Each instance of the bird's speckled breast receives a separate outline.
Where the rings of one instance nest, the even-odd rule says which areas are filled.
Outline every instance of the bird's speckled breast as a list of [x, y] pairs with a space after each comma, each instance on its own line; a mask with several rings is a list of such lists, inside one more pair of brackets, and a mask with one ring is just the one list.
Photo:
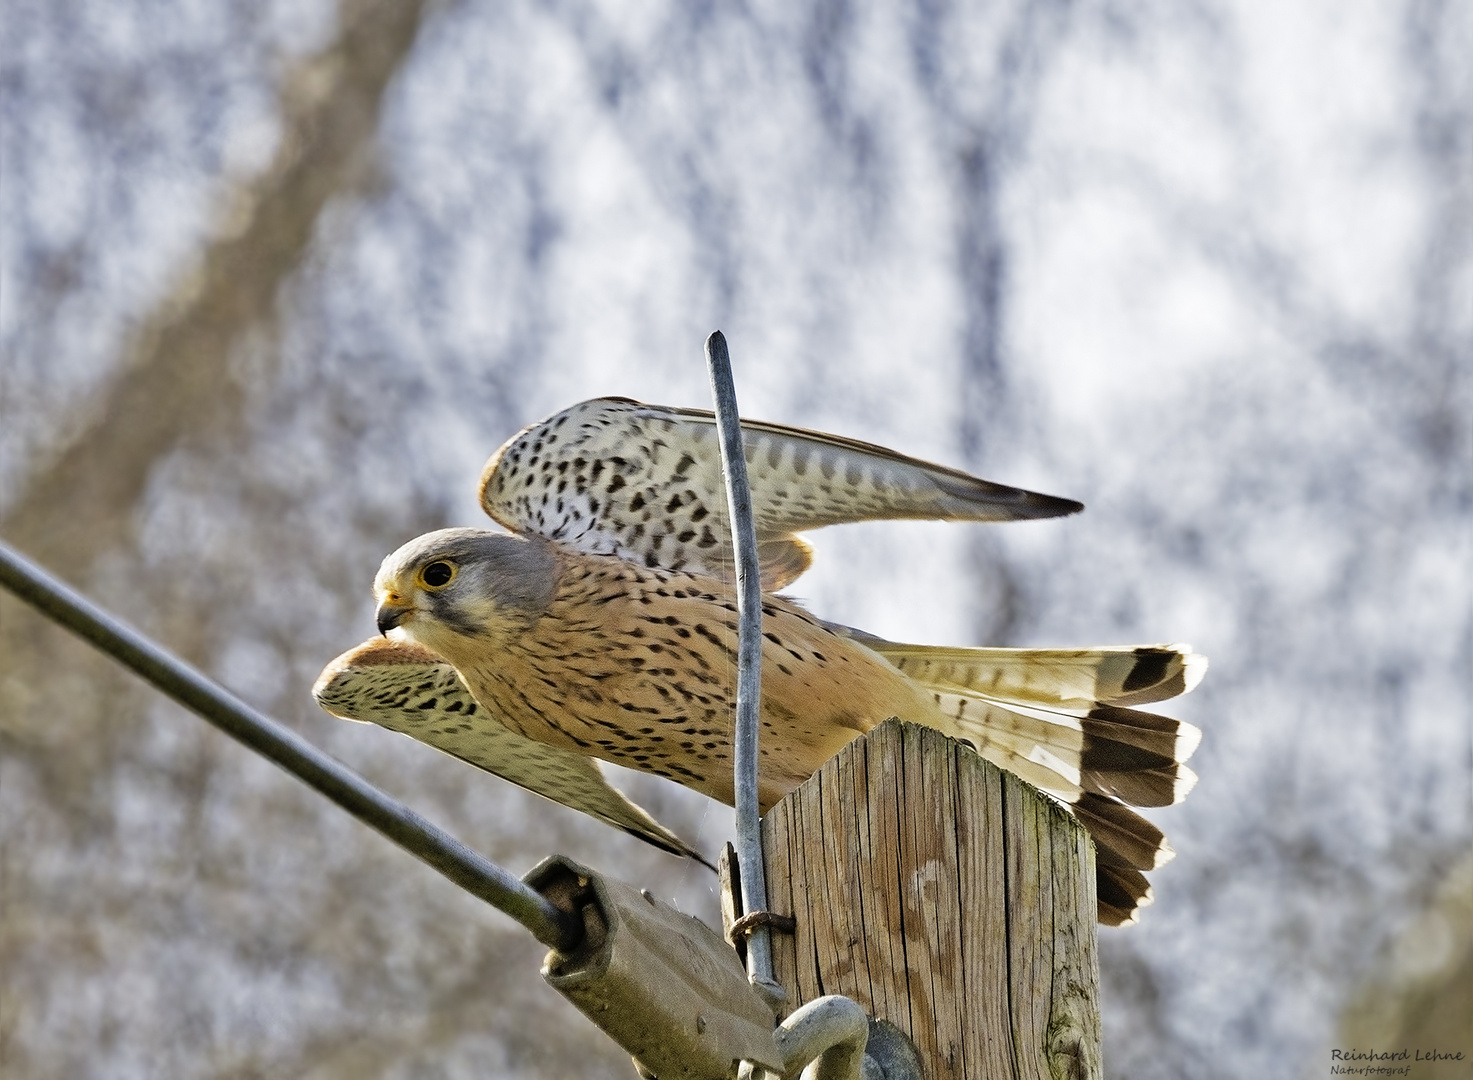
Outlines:
[[[516, 636], [498, 656], [457, 665], [476, 696], [512, 729], [527, 737], [576, 749], [619, 764], [672, 778], [728, 803], [733, 797], [731, 754], [736, 677], [737, 619], [734, 591], [709, 577], [637, 567], [616, 557], [566, 555], [563, 573], [554, 601], [536, 623]], [[936, 708], [930, 696], [882, 659], [857, 644], [836, 637], [789, 600], [764, 597], [763, 692], [760, 795], [764, 810], [804, 780], [853, 738], [893, 715], [935, 723]]]

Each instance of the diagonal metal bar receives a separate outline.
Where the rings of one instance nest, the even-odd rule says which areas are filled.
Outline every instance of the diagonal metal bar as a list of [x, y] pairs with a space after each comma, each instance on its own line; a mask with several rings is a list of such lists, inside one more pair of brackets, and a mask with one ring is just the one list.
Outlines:
[[[758, 789], [758, 745], [761, 690], [761, 649], [762, 611], [760, 575], [751, 498], [743, 443], [727, 344], [723, 334], [715, 330], [706, 341], [706, 357], [712, 389], [735, 555], [739, 627], [735, 765], [737, 853], [744, 913], [767, 911], [767, 895], [761, 843]], [[761, 924], [752, 931], [747, 942], [748, 974], [753, 986], [777, 1004], [785, 999], [783, 988], [773, 979], [770, 928]]]
[[511, 874], [370, 784], [365, 779], [283, 725], [255, 709], [196, 670], [95, 605], [4, 542], [0, 540], [0, 585], [126, 666], [168, 696], [186, 706], [229, 735], [272, 761], [467, 891], [491, 904], [524, 926], [540, 942], [565, 953], [571, 951], [582, 937], [582, 927], [575, 919]]

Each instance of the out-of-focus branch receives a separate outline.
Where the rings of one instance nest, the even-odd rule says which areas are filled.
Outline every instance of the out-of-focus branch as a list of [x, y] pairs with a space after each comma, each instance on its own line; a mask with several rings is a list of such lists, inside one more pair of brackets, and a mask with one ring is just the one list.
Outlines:
[[[1361, 986], [1341, 1014], [1338, 1046], [1433, 1047], [1449, 1053], [1465, 1049], [1468, 1011], [1473, 1002], [1473, 854], [1467, 854], [1447, 872], [1425, 909], [1389, 943], [1370, 978]], [[1443, 1076], [1465, 1075], [1467, 1060], [1426, 1065], [1434, 1080]]]
[[[245, 386], [231, 367], [232, 352], [243, 343], [273, 335], [277, 294], [304, 258], [323, 208], [364, 176], [386, 87], [412, 48], [426, 0], [340, 0], [339, 32], [329, 47], [296, 63], [283, 77], [280, 94], [281, 140], [271, 165], [224, 200], [231, 208], [221, 229], [155, 310], [144, 315], [115, 365], [115, 374], [87, 403], [83, 423], [68, 425], [79, 433], [48, 462], [34, 469], [0, 525], [6, 539], [41, 556], [73, 583], [83, 583], [100, 558], [130, 544], [133, 513], [154, 466], [183, 442], [219, 440], [242, 427]], [[132, 753], [135, 731], [125, 699], [126, 684], [115, 672], [61, 640], [64, 636], [5, 596], [0, 603], [0, 743], [13, 763], [24, 759], [61, 806], [101, 798], [96, 776], [115, 773], [119, 755]], [[205, 604], [177, 609], [167, 638], [195, 661], [209, 636]], [[94, 807], [66, 819], [84, 830], [107, 818]], [[166, 597], [158, 582], [135, 581], [135, 593]], [[7, 888], [6, 905], [14, 912], [28, 907]], [[200, 771], [196, 761], [183, 772]]]
[[7, 537], [26, 550], [47, 551], [54, 565], [81, 568], [125, 536], [130, 511], [142, 492], [152, 464], [190, 435], [227, 429], [237, 423], [243, 389], [230, 370], [231, 350], [250, 335], [273, 329], [276, 292], [302, 260], [324, 206], [364, 176], [386, 87], [413, 45], [425, 0], [342, 0], [339, 37], [325, 50], [300, 62], [284, 79], [281, 96], [282, 137], [272, 165], [235, 195], [229, 216], [234, 226], [220, 234], [133, 337], [117, 377], [88, 404], [90, 420], [60, 455], [32, 475], [2, 524]]

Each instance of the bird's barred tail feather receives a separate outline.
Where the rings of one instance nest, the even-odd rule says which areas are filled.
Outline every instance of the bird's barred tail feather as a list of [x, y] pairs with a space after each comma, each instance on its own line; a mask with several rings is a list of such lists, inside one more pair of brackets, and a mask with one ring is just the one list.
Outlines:
[[1110, 924], [1134, 922], [1136, 909], [1151, 903], [1151, 890], [1142, 872], [1162, 865], [1175, 855], [1161, 831], [1126, 805], [1153, 807], [1178, 803], [1193, 787], [1197, 776], [1184, 764], [1200, 742], [1200, 730], [1189, 724], [1131, 707], [1187, 693], [1201, 679], [1207, 661], [1184, 645], [1058, 650], [930, 647], [893, 643], [846, 631], [932, 693], [942, 714], [952, 723], [947, 733], [967, 741], [984, 757], [1066, 803], [1091, 833], [1097, 851], [1100, 921]]

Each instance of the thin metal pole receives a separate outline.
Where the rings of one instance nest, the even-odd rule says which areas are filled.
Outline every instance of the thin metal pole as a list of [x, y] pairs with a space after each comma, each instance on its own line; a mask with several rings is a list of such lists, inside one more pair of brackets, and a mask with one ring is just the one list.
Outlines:
[[[726, 340], [719, 330], [707, 338], [705, 350], [712, 389], [735, 555], [739, 628], [735, 755], [736, 847], [744, 913], [767, 911], [767, 894], [761, 844], [758, 790], [758, 747], [761, 688], [761, 585], [751, 498], [738, 411]], [[773, 977], [770, 928], [759, 924], [747, 940], [748, 977], [753, 986], [774, 1003], [781, 1003], [787, 995]]]
[[256, 710], [202, 674], [95, 605], [0, 540], [0, 585], [69, 629], [229, 735], [272, 761], [461, 887], [512, 917], [544, 945], [569, 953], [583, 936], [580, 923], [511, 874], [393, 799], [289, 729]]

